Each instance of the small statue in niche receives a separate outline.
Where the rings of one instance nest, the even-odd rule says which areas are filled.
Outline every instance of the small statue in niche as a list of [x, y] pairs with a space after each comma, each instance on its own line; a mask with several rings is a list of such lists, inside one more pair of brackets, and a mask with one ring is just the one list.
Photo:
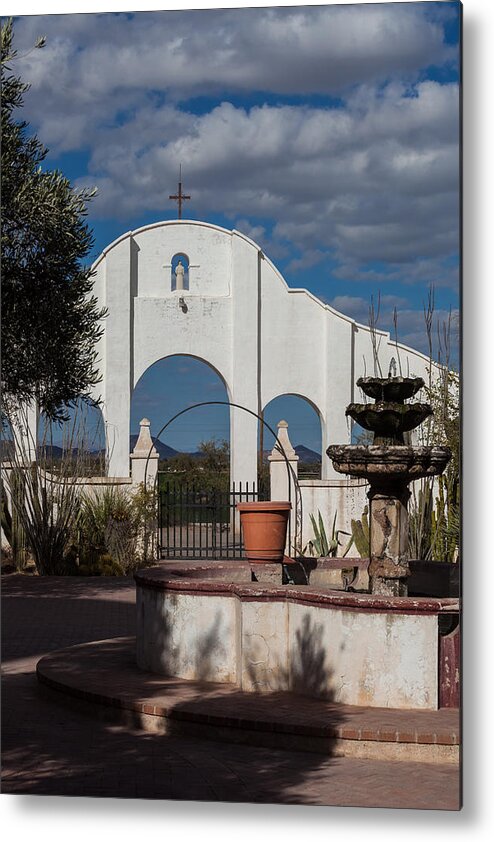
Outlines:
[[184, 267], [180, 259], [175, 269], [176, 283], [176, 290], [184, 290]]

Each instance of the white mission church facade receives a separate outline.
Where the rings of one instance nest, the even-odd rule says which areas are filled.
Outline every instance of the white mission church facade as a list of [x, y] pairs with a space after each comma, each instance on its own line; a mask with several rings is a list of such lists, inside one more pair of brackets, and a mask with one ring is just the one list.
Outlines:
[[[157, 361], [173, 355], [191, 355], [209, 364], [222, 378], [230, 401], [258, 413], [273, 399], [284, 394], [300, 395], [311, 403], [320, 417], [322, 433], [322, 480], [336, 476], [325, 453], [329, 444], [349, 442], [351, 432], [344, 413], [347, 404], [360, 398], [355, 383], [358, 377], [375, 373], [370, 329], [333, 309], [304, 289], [290, 289], [277, 269], [257, 244], [241, 233], [200, 221], [175, 220], [155, 223], [127, 233], [109, 245], [95, 263], [94, 293], [108, 312], [97, 349], [101, 379], [92, 397], [101, 398], [106, 432], [109, 477], [129, 476], [129, 440], [131, 399], [134, 388], [145, 371]], [[231, 482], [256, 482], [258, 420], [244, 411], [230, 409]], [[403, 372], [427, 378], [428, 357], [399, 344], [398, 349]], [[380, 365], [385, 376], [392, 359], [397, 357], [397, 346], [387, 333], [378, 330]], [[171, 415], [163, 405], [163, 424]]]

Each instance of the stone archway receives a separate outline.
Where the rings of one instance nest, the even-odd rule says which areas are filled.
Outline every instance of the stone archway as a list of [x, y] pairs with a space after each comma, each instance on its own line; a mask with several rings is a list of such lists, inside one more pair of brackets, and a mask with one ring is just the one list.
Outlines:
[[[313, 401], [304, 395], [290, 393], [277, 395], [263, 408], [263, 416], [275, 429], [278, 422], [282, 420], [287, 421], [289, 438], [299, 457], [298, 473], [300, 478], [306, 478], [304, 474], [309, 474], [316, 479], [320, 479], [325, 455], [322, 451], [323, 431], [323, 419], [320, 411]], [[259, 448], [265, 451], [270, 450], [272, 446], [269, 436], [264, 435], [265, 446]], [[310, 468], [313, 464], [317, 468]]]
[[[228, 402], [228, 388], [220, 373], [205, 360], [191, 355], [175, 354], [158, 360], [142, 374], [133, 391], [131, 401], [131, 447], [136, 442], [141, 417], [150, 419], [152, 435], [156, 435], [165, 422], [191, 404], [209, 400], [213, 397]], [[165, 446], [180, 453], [197, 451], [200, 442], [226, 440], [230, 445], [230, 415], [227, 406], [210, 406], [190, 415], [179, 418], [176, 423], [167, 428]]]

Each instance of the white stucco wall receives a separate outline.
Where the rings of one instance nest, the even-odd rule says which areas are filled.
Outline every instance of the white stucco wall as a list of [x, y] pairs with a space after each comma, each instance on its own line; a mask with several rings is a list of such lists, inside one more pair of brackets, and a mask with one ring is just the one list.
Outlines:
[[[103, 337], [98, 346], [99, 366], [102, 379], [94, 394], [102, 399], [106, 425], [110, 476], [129, 475], [129, 437], [131, 396], [136, 383], [149, 366], [165, 357], [178, 354], [193, 355], [210, 364], [223, 377], [229, 399], [257, 412], [281, 394], [298, 394], [312, 402], [321, 417], [323, 454], [329, 444], [349, 442], [350, 430], [345, 417], [345, 408], [356, 396], [355, 379], [374, 372], [369, 329], [327, 306], [306, 290], [290, 289], [278, 271], [256, 244], [237, 231], [229, 231], [207, 223], [176, 220], [155, 224], [124, 235], [108, 247], [96, 262], [94, 291], [100, 305], [108, 308]], [[255, 482], [257, 473], [257, 420], [237, 409], [231, 411], [231, 481]], [[189, 260], [189, 290], [171, 291], [171, 260], [176, 253], [185, 253]], [[427, 357], [403, 347], [400, 352], [403, 371], [426, 376]], [[381, 355], [384, 372], [397, 350], [387, 334], [382, 334]], [[322, 478], [336, 477], [328, 458], [323, 455]], [[187, 307], [186, 313], [178, 304], [181, 296]], [[163, 406], [163, 422], [168, 418], [167, 407]]]
[[193, 596], [185, 594], [169, 594], [165, 600], [162, 592], [138, 587], [136, 593], [137, 643], [136, 658], [139, 668], [161, 674], [172, 675], [186, 679], [235, 683], [238, 669], [236, 640], [238, 623], [237, 616], [239, 609], [238, 602], [234, 598]]
[[[303, 512], [302, 525], [301, 546], [305, 547], [309, 541], [314, 538], [313, 529], [310, 518], [311, 513], [318, 521], [318, 513], [321, 513], [328, 537], [330, 537], [333, 521], [336, 513], [336, 529], [351, 533], [351, 519], [360, 520], [365, 508], [368, 504], [367, 493], [369, 486], [362, 480], [356, 480], [344, 477], [339, 479], [315, 480], [300, 480], [300, 486]], [[340, 535], [340, 541], [342, 546], [338, 548], [338, 556], [342, 555], [349, 540], [349, 535]], [[359, 555], [353, 544], [349, 552], [349, 557]]]

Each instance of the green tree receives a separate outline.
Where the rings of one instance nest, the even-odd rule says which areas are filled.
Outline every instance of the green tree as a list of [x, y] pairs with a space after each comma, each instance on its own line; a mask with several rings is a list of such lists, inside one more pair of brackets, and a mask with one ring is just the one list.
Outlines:
[[[2, 228], [1, 237], [2, 285], [2, 380], [4, 407], [33, 399], [49, 418], [59, 420], [67, 416], [67, 410], [80, 396], [89, 402], [91, 389], [98, 381], [95, 345], [102, 333], [101, 320], [105, 314], [92, 294], [92, 272], [81, 263], [93, 246], [92, 234], [84, 219], [87, 213], [87, 203], [96, 192], [87, 190], [75, 191], [60, 171], [45, 171], [41, 165], [48, 151], [35, 136], [27, 133], [27, 123], [15, 120], [15, 111], [23, 105], [23, 95], [29, 86], [10, 71], [18, 53], [12, 48], [13, 33], [12, 20], [1, 26], [1, 68], [2, 88], [1, 111]], [[34, 47], [42, 47], [45, 39], [39, 39]]]
[[197, 456], [183, 452], [161, 463], [160, 468], [166, 472], [166, 477], [163, 481], [176, 485], [187, 484], [206, 491], [227, 491], [229, 487], [229, 442], [212, 440], [200, 442]]
[[199, 451], [201, 455], [201, 460], [200, 465], [203, 471], [214, 473], [228, 473], [230, 465], [229, 445], [227, 441], [223, 440], [219, 442], [213, 439], [208, 441], [202, 441], [199, 446]]

